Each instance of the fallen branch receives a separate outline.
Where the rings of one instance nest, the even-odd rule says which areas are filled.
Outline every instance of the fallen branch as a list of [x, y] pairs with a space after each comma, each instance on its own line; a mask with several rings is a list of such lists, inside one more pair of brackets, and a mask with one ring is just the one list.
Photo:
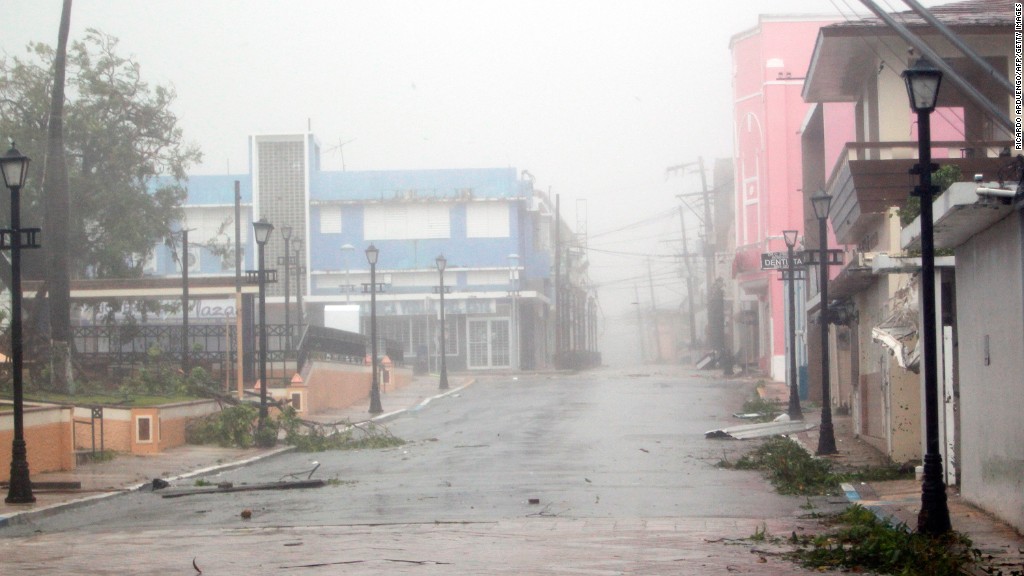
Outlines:
[[162, 498], [173, 498], [196, 495], [269, 490], [280, 490], [314, 488], [322, 487], [326, 485], [325, 481], [317, 479], [318, 480], [308, 480], [289, 482], [278, 482], [238, 486], [229, 486], [204, 489], [193, 489], [162, 494]]

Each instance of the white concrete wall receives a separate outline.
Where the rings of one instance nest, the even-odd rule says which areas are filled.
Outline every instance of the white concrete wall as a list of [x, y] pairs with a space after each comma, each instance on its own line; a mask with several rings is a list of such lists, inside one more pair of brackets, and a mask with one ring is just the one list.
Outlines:
[[[956, 250], [957, 314], [959, 341], [959, 365], [961, 412], [962, 493], [965, 498], [1012, 524], [1019, 530], [1024, 530], [1024, 351], [1024, 284], [1022, 280], [1021, 217], [1015, 213], [971, 239]], [[986, 336], [988, 341], [988, 363], [985, 352]]]

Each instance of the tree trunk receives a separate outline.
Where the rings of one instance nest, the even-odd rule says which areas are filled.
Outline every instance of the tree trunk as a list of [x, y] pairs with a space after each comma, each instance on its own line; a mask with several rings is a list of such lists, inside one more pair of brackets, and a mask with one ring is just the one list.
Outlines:
[[49, 289], [50, 359], [51, 388], [69, 393], [74, 393], [74, 381], [71, 365], [70, 286], [68, 258], [69, 202], [69, 188], [63, 136], [63, 116], [65, 92], [66, 58], [72, 0], [64, 0], [57, 47], [55, 55], [53, 89], [48, 127], [47, 148], [44, 170], [43, 193], [45, 200], [45, 216], [44, 241], [48, 245], [45, 250], [47, 266], [47, 284]]

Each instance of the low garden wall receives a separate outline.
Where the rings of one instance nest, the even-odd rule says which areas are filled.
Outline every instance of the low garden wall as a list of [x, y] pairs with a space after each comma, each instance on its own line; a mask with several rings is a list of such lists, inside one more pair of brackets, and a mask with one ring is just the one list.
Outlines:
[[[315, 360], [310, 363], [305, 379], [294, 379], [286, 391], [278, 390], [274, 397], [291, 400], [293, 405], [301, 415], [309, 416], [346, 408], [369, 397], [372, 375], [370, 366], [324, 360]], [[379, 375], [381, 391], [384, 396], [390, 391], [406, 386], [412, 381], [412, 369], [382, 366]], [[281, 392], [285, 392], [284, 398], [281, 398]]]
[[93, 418], [93, 409], [89, 407], [75, 407], [75, 450], [89, 450], [95, 448], [142, 455], [155, 453], [186, 444], [185, 429], [190, 421], [221, 410], [214, 400], [197, 400], [150, 407], [103, 407], [101, 419]]
[[[72, 410], [71, 406], [30, 406], [26, 405], [24, 411], [23, 427], [30, 473], [38, 473], [56, 471], [65, 471], [74, 469], [75, 461], [73, 449]], [[8, 481], [10, 477], [10, 464], [12, 456], [12, 444], [14, 433], [13, 410], [10, 403], [0, 404], [0, 481]]]

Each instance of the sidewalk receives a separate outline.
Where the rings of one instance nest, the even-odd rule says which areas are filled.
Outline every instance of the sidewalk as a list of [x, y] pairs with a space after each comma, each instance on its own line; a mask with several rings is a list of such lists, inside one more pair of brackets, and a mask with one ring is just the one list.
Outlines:
[[[1008, 524], [964, 500], [954, 486], [947, 489], [947, 502], [953, 529], [968, 536], [972, 540], [974, 547], [993, 557], [993, 565], [1020, 569], [1024, 564], [1024, 537]], [[917, 525], [917, 517], [921, 507], [921, 482], [913, 479], [844, 485], [847, 499], [874, 511], [876, 515], [895, 524], [904, 524], [913, 530]], [[852, 469], [889, 464], [884, 454], [854, 436], [852, 417], [833, 415], [833, 426], [838, 454], [826, 457], [838, 468]], [[767, 383], [761, 394], [765, 397], [788, 403], [789, 392], [785, 383]], [[794, 439], [813, 453], [818, 444], [818, 427], [793, 435]], [[820, 424], [820, 409], [803, 409], [804, 418], [808, 423]]]
[[[153, 479], [159, 478], [172, 483], [244, 465], [285, 452], [292, 451], [293, 447], [281, 446], [267, 449], [255, 448], [246, 449], [209, 446], [186, 445], [154, 455], [142, 456], [120, 454], [111, 461], [80, 464], [73, 471], [30, 474], [33, 483], [56, 482], [81, 482], [81, 490], [32, 490], [37, 501], [32, 504], [8, 504], [0, 500], [0, 528], [33, 517], [44, 516], [122, 493], [138, 490], [151, 484]], [[412, 383], [398, 390], [382, 390], [381, 402], [384, 413], [371, 419], [380, 423], [441, 396], [436, 376], [414, 377]], [[356, 423], [371, 420], [368, 398], [345, 409], [317, 415], [310, 419], [330, 423], [346, 420]], [[450, 389], [444, 393], [453, 394], [474, 382], [469, 376], [450, 377]]]

